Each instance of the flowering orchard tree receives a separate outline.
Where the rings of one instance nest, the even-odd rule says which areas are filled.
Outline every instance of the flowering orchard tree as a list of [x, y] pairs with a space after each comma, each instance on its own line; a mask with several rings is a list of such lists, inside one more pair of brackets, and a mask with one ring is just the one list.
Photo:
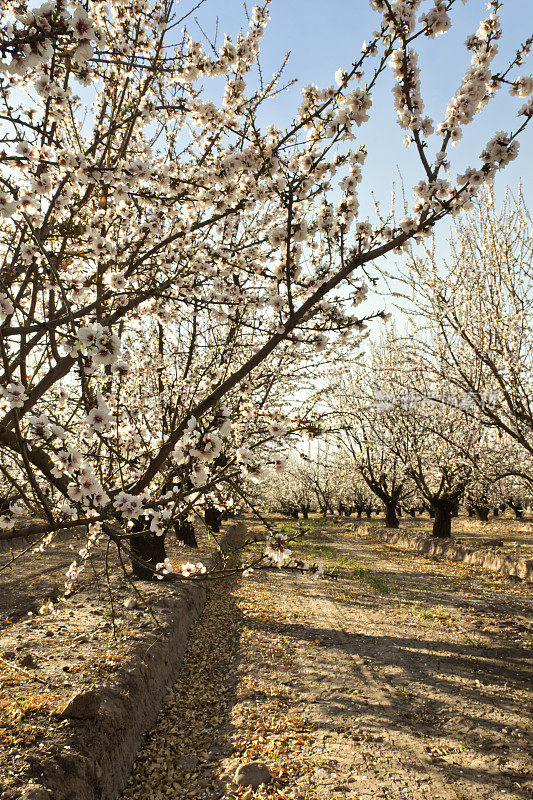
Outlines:
[[266, 482], [262, 488], [261, 500], [269, 509], [297, 518], [300, 513], [304, 519], [308, 519], [309, 513], [316, 504], [314, 487], [311, 474], [313, 466], [298, 453], [294, 452], [289, 454], [286, 468], [283, 473]]
[[[375, 32], [327, 88], [305, 87], [293, 123], [283, 130], [259, 126], [258, 111], [278, 90], [278, 75], [266, 82], [256, 68], [260, 43], [268, 17], [268, 3], [253, 9], [246, 32], [213, 48], [175, 31], [186, 18], [171, 0], [49, 0], [40, 6], [3, 1], [0, 34], [1, 128], [0, 246], [1, 468], [5, 483], [38, 521], [30, 530], [49, 538], [59, 529], [87, 524], [91, 545], [100, 537], [111, 540], [150, 573], [169, 571], [161, 544], [168, 528], [204, 504], [215, 486], [223, 486], [229, 461], [244, 470], [259, 468], [240, 436], [239, 391], [264, 387], [263, 421], [273, 435], [285, 428], [269, 405], [268, 375], [284, 357], [284, 375], [296, 377], [306, 359], [337, 347], [338, 338], [360, 337], [362, 322], [356, 308], [365, 296], [364, 268], [380, 257], [427, 235], [442, 218], [468, 207], [477, 188], [518, 155], [518, 137], [531, 119], [533, 81], [519, 73], [530, 39], [497, 66], [500, 0], [490, 2], [488, 16], [465, 42], [469, 64], [438, 125], [424, 115], [416, 47], [421, 38], [433, 39], [451, 27], [456, 0], [371, 0], [379, 19]], [[399, 222], [372, 224], [358, 216], [357, 188], [363, 177], [365, 150], [360, 137], [382, 75], [390, 66], [395, 77], [394, 100], [399, 123], [419, 155], [421, 179], [415, 189], [412, 212]], [[461, 130], [504, 87], [520, 98], [517, 121], [480, 144], [480, 159], [454, 181], [447, 177], [450, 146], [461, 138]], [[1, 518], [2, 529], [23, 533], [11, 508]], [[213, 99], [222, 78], [224, 86], [219, 102]], [[142, 555], [134, 546], [144, 535]]]
[[[451, 520], [466, 497], [466, 506], [478, 507], [480, 517], [483, 508], [497, 489], [497, 483], [527, 467], [510, 437], [497, 435], [479, 420], [468, 414], [469, 398], [465, 395], [458, 394], [444, 376], [437, 375], [422, 357], [424, 341], [413, 334], [406, 338], [389, 338], [380, 363], [373, 364], [375, 374], [380, 374], [383, 391], [380, 397], [382, 412], [381, 428], [375, 428], [376, 439], [403, 463], [405, 475], [412, 480], [420, 494], [435, 514], [433, 535], [445, 538], [451, 536]], [[466, 361], [463, 369], [468, 370], [470, 366]]]
[[[383, 398], [390, 400], [392, 396], [383, 391], [382, 383], [381, 364], [371, 357], [369, 361], [346, 368], [331, 377], [330, 405], [337, 421], [335, 438], [340, 449], [352, 463], [352, 469], [357, 472], [384, 508], [387, 527], [398, 528], [399, 524], [397, 515], [400, 504], [413, 495], [414, 489], [404, 470], [404, 466], [394, 447], [384, 441], [388, 437], [400, 436], [400, 431], [395, 431], [393, 424], [383, 426]], [[389, 424], [396, 418], [389, 415]]]
[[375, 497], [358, 471], [354, 470], [353, 458], [345, 455], [341, 450], [332, 450], [327, 465], [332, 487], [331, 494], [331, 501], [339, 516], [350, 516], [355, 512], [360, 519], [363, 513], [370, 519], [372, 512], [378, 510], [374, 505]]
[[507, 459], [509, 474], [533, 483], [533, 411], [531, 407], [533, 358], [532, 221], [520, 193], [515, 199], [509, 193], [499, 209], [490, 191], [484, 191], [475, 201], [474, 207], [453, 231], [450, 240], [450, 258], [439, 260], [431, 243], [417, 253], [410, 252], [408, 274], [404, 276], [411, 298], [415, 303], [415, 321], [427, 333], [420, 341], [419, 358], [427, 371], [447, 381], [453, 393], [450, 398], [464, 397], [464, 411], [473, 420], [482, 424], [503, 442], [510, 440], [523, 455]]

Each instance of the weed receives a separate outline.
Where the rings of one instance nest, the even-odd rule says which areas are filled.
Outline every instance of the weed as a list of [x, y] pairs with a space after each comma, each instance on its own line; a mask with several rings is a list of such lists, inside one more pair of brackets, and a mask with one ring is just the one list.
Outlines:
[[337, 552], [332, 548], [325, 545], [316, 545], [303, 541], [299, 541], [295, 547], [305, 555], [312, 557], [316, 557], [331, 560], [337, 560]]
[[380, 575], [367, 568], [362, 566], [352, 558], [339, 555], [335, 549], [326, 545], [316, 545], [306, 542], [299, 542], [297, 546], [298, 552], [309, 558], [314, 558], [334, 562], [335, 566], [347, 569], [352, 572], [352, 578], [356, 578], [365, 582], [381, 594], [390, 594], [393, 590], [390, 584]]
[[418, 603], [416, 603], [407, 608], [407, 612], [421, 619], [432, 620], [445, 621], [449, 619], [449, 614], [440, 607], [431, 608], [423, 607]]
[[356, 577], [369, 585], [379, 593], [384, 595], [392, 593], [394, 589], [386, 580], [383, 576], [365, 567], [356, 564], [353, 568], [353, 577]]
[[470, 645], [476, 648], [483, 648], [487, 646], [487, 642], [480, 637], [474, 636], [472, 637], [468, 635], [465, 637], [467, 638]]

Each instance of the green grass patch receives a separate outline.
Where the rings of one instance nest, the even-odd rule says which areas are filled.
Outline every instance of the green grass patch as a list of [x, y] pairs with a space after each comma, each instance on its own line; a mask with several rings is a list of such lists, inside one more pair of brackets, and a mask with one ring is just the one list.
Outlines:
[[297, 535], [295, 534], [301, 531], [297, 528], [292, 524], [275, 524], [275, 531], [285, 534], [292, 535]]
[[292, 548], [294, 551], [298, 551], [298, 555], [309, 558], [320, 558], [326, 560], [338, 561], [338, 557], [337, 553], [333, 548], [326, 545], [319, 545], [313, 544], [304, 540], [299, 541], [295, 541]]
[[293, 549], [295, 555], [311, 560], [325, 561], [331, 563], [337, 568], [344, 568], [352, 573], [351, 577], [363, 581], [381, 594], [389, 594], [395, 590], [383, 576], [361, 565], [354, 559], [341, 555], [332, 547], [325, 545], [317, 545], [302, 541], [297, 543]]
[[353, 576], [361, 580], [367, 584], [380, 594], [385, 595], [390, 594], [395, 591], [394, 589], [383, 576], [365, 567], [356, 564], [355, 566], [350, 567], [353, 571]]
[[443, 609], [439, 607], [429, 608], [425, 607], [418, 603], [416, 603], [406, 608], [408, 613], [420, 619], [430, 620], [445, 621], [449, 619], [449, 614]]
[[316, 518], [303, 519], [302, 517], [300, 521], [302, 526], [307, 527], [311, 530], [315, 530], [320, 529], [324, 527], [330, 527], [339, 525], [339, 521], [335, 518], [331, 517], [321, 518], [323, 517]]

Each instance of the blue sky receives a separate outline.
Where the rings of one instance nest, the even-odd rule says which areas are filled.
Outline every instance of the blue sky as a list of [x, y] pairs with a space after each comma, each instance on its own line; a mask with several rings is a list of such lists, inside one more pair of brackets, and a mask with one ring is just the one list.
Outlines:
[[[297, 78], [297, 84], [262, 108], [261, 123], [283, 127], [289, 124], [299, 102], [301, 88], [311, 82], [323, 87], [333, 84], [335, 71], [341, 66], [348, 68], [360, 52], [361, 45], [378, 25], [379, 16], [371, 9], [368, 0], [272, 0], [270, 7], [271, 20], [262, 42], [261, 63], [264, 75], [268, 77], [279, 68], [285, 54], [290, 51], [290, 61], [284, 74], [286, 79]], [[372, 216], [371, 192], [388, 209], [394, 182], [399, 192], [400, 174], [405, 186], [409, 205], [412, 201], [411, 189], [423, 176], [414, 148], [406, 149], [403, 144], [404, 133], [397, 124], [392, 102], [392, 73], [388, 69], [373, 94], [374, 103], [370, 121], [358, 130], [360, 143], [366, 145], [368, 152], [363, 181], [360, 187], [361, 217]], [[474, 33], [486, 13], [486, 0], [469, 0], [466, 4], [458, 2], [453, 10], [453, 27], [448, 33], [433, 40], [419, 40], [419, 65], [422, 71], [422, 89], [426, 113], [438, 123], [442, 119], [448, 101], [459, 86], [471, 56], [463, 45], [467, 35]], [[477, 166], [483, 146], [497, 130], [514, 130], [523, 119], [515, 115], [524, 100], [510, 96], [507, 89], [502, 89], [470, 126], [464, 129], [463, 141], [449, 151], [453, 157], [452, 180], [467, 166]], [[499, 43], [499, 55], [494, 63], [499, 68], [505, 65], [521, 43], [531, 33], [526, 8], [533, 5], [532, 0], [507, 0], [501, 12], [503, 36]], [[507, 186], [515, 190], [521, 180], [525, 198], [533, 208], [533, 122], [522, 136], [519, 158], [496, 176], [495, 185], [497, 195], [501, 196]], [[246, 24], [242, 0], [208, 0], [196, 13], [206, 33], [213, 36], [218, 15], [219, 45], [224, 31], [234, 35]], [[445, 252], [448, 227], [446, 222], [437, 231], [440, 252]], [[533, 73], [533, 57], [529, 56], [520, 71], [521, 75]], [[373, 297], [371, 307], [391, 307], [385, 299]], [[440, 137], [434, 136], [430, 141], [431, 155], [440, 148]], [[187, 25], [193, 38], [202, 38], [192, 19]], [[398, 257], [390, 256], [385, 267], [393, 272]], [[428, 10], [433, 4], [425, 2], [422, 10]]]
[[[292, 53], [284, 76], [298, 79], [298, 84], [263, 108], [262, 123], [272, 122], [281, 127], [289, 122], [298, 105], [301, 88], [310, 82], [324, 87], [334, 82], [334, 74], [339, 66], [349, 67], [360, 50], [361, 44], [377, 26], [379, 15], [372, 11], [367, 0], [272, 0], [270, 6], [271, 20], [262, 43], [261, 60], [264, 74], [269, 76], [278, 68], [285, 53]], [[371, 120], [359, 130], [360, 140], [369, 149], [360, 201], [369, 200], [370, 189], [386, 204], [394, 181], [398, 182], [398, 170], [402, 174], [406, 189], [410, 189], [422, 176], [414, 148], [407, 151], [403, 145], [404, 133], [396, 123], [396, 115], [392, 106], [392, 74], [385, 74], [375, 92]], [[486, 1], [470, 0], [465, 6], [459, 1], [453, 9], [454, 26], [447, 34], [430, 41], [424, 40], [420, 49], [420, 62], [423, 78], [422, 88], [427, 112], [437, 123], [442, 118], [447, 102], [459, 85], [470, 56], [463, 44], [467, 35], [476, 31], [480, 20], [486, 16]], [[452, 170], [453, 177], [469, 165], [476, 166], [481, 148], [497, 130], [517, 128], [516, 111], [525, 101], [511, 97], [505, 88], [470, 127], [465, 129], [463, 141], [452, 151], [456, 168]], [[499, 65], [503, 65], [529, 33], [527, 7], [533, 5], [532, 0], [507, 0], [501, 13], [504, 34], [500, 42]], [[244, 10], [241, 0], [208, 0], [196, 14], [207, 33], [214, 33], [217, 14], [219, 18], [219, 30], [234, 34], [243, 26]], [[533, 201], [532, 175], [533, 124], [522, 138], [519, 158], [497, 177], [496, 188], [503, 190], [506, 184], [514, 188], [522, 177], [526, 194]], [[529, 57], [519, 74], [532, 74], [533, 57]], [[188, 22], [191, 34], [198, 35], [193, 22]], [[439, 149], [439, 137], [434, 137], [434, 152]], [[428, 9], [433, 4], [425, 3], [422, 8]]]

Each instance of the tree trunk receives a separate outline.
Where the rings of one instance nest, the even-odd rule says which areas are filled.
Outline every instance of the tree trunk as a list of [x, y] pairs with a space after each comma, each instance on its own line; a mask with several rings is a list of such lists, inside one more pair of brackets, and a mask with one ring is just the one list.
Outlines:
[[399, 522], [394, 504], [385, 504], [385, 517], [386, 527], [391, 528], [399, 528]]
[[216, 533], [220, 532], [220, 526], [222, 519], [222, 515], [220, 511], [213, 507], [208, 506], [205, 510], [204, 515], [205, 522], [209, 529]]
[[490, 509], [488, 507], [484, 506], [477, 506], [475, 507], [475, 511], [477, 518], [481, 521], [487, 521], [488, 519]]
[[497, 507], [493, 508], [493, 513], [494, 517], [498, 517], [499, 515], [499, 509], [500, 508]]
[[178, 520], [174, 525], [175, 532], [177, 539], [186, 545], [193, 548], [198, 548], [198, 547], [193, 524], [186, 520]]
[[309, 517], [309, 507], [307, 506], [303, 506], [302, 509], [302, 515], [304, 519], [308, 519]]
[[440, 501], [434, 505], [434, 519], [432, 535], [437, 538], [451, 538], [451, 523], [453, 507], [451, 503], [444, 501]]
[[134, 521], [132, 529], [132, 533], [129, 537], [130, 546], [133, 556], [145, 562], [146, 566], [140, 563], [134, 558], [131, 559], [133, 578], [141, 580], [153, 580], [157, 564], [163, 562], [167, 556], [165, 548], [165, 535], [157, 536], [147, 530], [148, 524], [144, 519]]

